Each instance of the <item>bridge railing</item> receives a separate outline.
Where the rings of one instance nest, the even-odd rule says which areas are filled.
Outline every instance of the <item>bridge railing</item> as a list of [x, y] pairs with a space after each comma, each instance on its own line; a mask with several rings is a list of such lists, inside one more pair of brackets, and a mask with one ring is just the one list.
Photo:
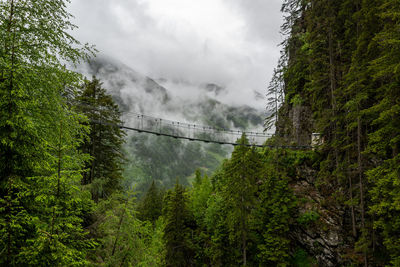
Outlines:
[[213, 142], [230, 143], [235, 144], [238, 138], [240, 138], [244, 132], [245, 133], [251, 144], [262, 145], [268, 138], [272, 137], [273, 134], [256, 132], [245, 132], [238, 130], [225, 129], [216, 127], [212, 127], [203, 125], [187, 123], [169, 120], [154, 117], [141, 114], [131, 114], [123, 124], [136, 129], [142, 131], [179, 138], [183, 138], [191, 140], [197, 140]]

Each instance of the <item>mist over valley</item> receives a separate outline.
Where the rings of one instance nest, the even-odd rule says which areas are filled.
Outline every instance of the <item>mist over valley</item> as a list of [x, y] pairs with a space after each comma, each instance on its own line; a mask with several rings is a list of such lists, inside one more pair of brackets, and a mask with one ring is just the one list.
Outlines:
[[[266, 116], [265, 109], [257, 109], [245, 104], [239, 105], [230, 103], [229, 88], [211, 82], [195, 83], [179, 79], [154, 78], [143, 75], [132, 68], [108, 56], [97, 56], [88, 62], [79, 66], [77, 70], [89, 79], [94, 76], [102, 82], [104, 87], [121, 109], [124, 125], [131, 126], [137, 113], [164, 119], [231, 130], [262, 132], [264, 120]], [[154, 180], [164, 187], [169, 188], [178, 180], [184, 184], [189, 184], [194, 176], [195, 171], [199, 169], [210, 175], [214, 172], [225, 158], [229, 157], [233, 149], [230, 145], [207, 144], [199, 142], [192, 142], [128, 131], [124, 150], [126, 155], [125, 180], [124, 184], [128, 187], [136, 186], [139, 191], [146, 187]], [[254, 94], [254, 101], [264, 101], [258, 94]]]

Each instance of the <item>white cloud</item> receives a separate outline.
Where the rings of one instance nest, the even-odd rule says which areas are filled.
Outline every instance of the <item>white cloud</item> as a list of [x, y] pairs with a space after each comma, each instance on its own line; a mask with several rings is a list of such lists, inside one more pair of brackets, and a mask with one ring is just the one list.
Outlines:
[[281, 23], [280, 0], [123, 0], [73, 0], [70, 9], [76, 18], [75, 22], [80, 28], [76, 34], [80, 41], [95, 44], [99, 51], [125, 63], [142, 74], [156, 78], [179, 79], [197, 83], [213, 82], [224, 86], [230, 91], [225, 100], [237, 104], [247, 104], [262, 108], [266, 103], [254, 101], [253, 90], [265, 93], [266, 87], [279, 56], [279, 27]]

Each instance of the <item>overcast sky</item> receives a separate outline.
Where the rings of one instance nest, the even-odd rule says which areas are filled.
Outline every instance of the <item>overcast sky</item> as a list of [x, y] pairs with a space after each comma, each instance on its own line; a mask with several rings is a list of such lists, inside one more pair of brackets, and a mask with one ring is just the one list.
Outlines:
[[279, 57], [279, 44], [281, 40], [279, 29], [282, 22], [280, 10], [282, 0], [72, 0], [70, 11], [75, 17], [74, 23], [80, 28], [73, 33], [81, 42], [94, 44], [101, 53], [117, 59], [141, 73], [156, 79], [161, 78], [183, 80], [195, 83], [213, 82], [226, 87], [232, 92], [233, 102], [259, 106], [265, 105], [265, 103], [252, 103], [253, 91], [256, 90], [264, 94]]

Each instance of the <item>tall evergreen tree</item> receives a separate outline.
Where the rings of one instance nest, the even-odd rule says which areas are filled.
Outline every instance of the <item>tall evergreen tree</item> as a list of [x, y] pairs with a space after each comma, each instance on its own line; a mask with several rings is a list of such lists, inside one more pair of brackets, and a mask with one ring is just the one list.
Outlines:
[[[277, 127], [277, 135], [290, 136], [292, 130], [290, 124], [286, 123], [294, 109], [294, 104], [309, 105], [313, 114], [312, 126], [314, 132], [320, 132], [324, 141], [320, 151], [322, 160], [319, 167], [317, 190], [326, 198], [333, 194], [332, 204], [326, 208], [339, 215], [336, 220], [343, 230], [343, 242], [350, 248], [345, 252], [338, 250], [337, 254], [355, 264], [371, 265], [388, 263], [388, 259], [383, 255], [390, 253], [393, 265], [398, 258], [396, 240], [398, 234], [397, 221], [389, 219], [399, 211], [395, 207], [389, 211], [384, 208], [397, 201], [398, 147], [398, 109], [397, 105], [398, 93], [397, 69], [398, 65], [398, 22], [399, 4], [391, 1], [375, 0], [306, 1], [286, 0], [282, 9], [288, 13], [282, 30], [289, 35], [285, 41], [282, 59], [284, 83], [285, 101], [279, 112]], [[383, 242], [386, 246], [386, 250], [382, 246]]]
[[99, 198], [104, 198], [111, 195], [115, 190], [119, 189], [122, 178], [122, 165], [124, 158], [122, 151], [125, 133], [117, 126], [123, 124], [120, 118], [121, 114], [117, 104], [115, 104], [111, 96], [106, 91], [99, 80], [93, 77], [92, 81], [86, 81], [82, 91], [77, 98], [78, 102], [76, 106], [88, 117], [91, 130], [89, 139], [82, 146], [82, 151], [90, 155], [91, 159], [87, 165], [87, 172], [83, 175], [82, 185], [90, 185], [93, 198], [96, 202]]
[[192, 190], [190, 192], [190, 208], [193, 214], [196, 221], [196, 228], [194, 232], [194, 239], [196, 254], [196, 265], [199, 265], [212, 262], [211, 261], [207, 250], [210, 248], [210, 233], [207, 228], [207, 224], [205, 219], [208, 207], [208, 203], [212, 193], [212, 187], [209, 179], [207, 175], [202, 178], [200, 171], [196, 170], [196, 175]]
[[194, 259], [194, 253], [192, 232], [194, 227], [194, 220], [192, 215], [188, 206], [188, 198], [187, 193], [183, 186], [177, 183], [173, 190], [167, 192], [165, 196], [163, 214], [165, 221], [164, 235], [165, 249], [166, 249], [165, 262], [166, 266], [182, 267], [193, 265]]
[[221, 192], [228, 207], [228, 218], [226, 222], [228, 226], [231, 243], [239, 245], [236, 251], [240, 258], [237, 262], [245, 266], [248, 264], [248, 255], [250, 235], [250, 214], [255, 205], [257, 186], [257, 182], [260, 177], [261, 162], [255, 149], [248, 146], [248, 140], [244, 134], [238, 141], [238, 144], [233, 151], [231, 159], [224, 164], [224, 187]]
[[267, 107], [267, 111], [269, 114], [264, 123], [265, 130], [269, 130], [273, 128], [278, 121], [278, 117], [279, 109], [283, 102], [284, 98], [283, 87], [284, 83], [283, 82], [282, 72], [283, 66], [278, 64], [278, 68], [274, 70], [273, 76], [268, 87], [267, 97], [268, 97]]
[[[400, 208], [398, 204], [400, 200], [400, 158], [399, 154], [400, 148], [400, 90], [398, 89], [400, 84], [400, 77], [398, 71], [400, 59], [400, 48], [399, 44], [400, 40], [399, 26], [400, 18], [400, 3], [397, 1], [377, 1], [377, 14], [381, 20], [385, 22], [380, 32], [373, 37], [373, 41], [377, 44], [379, 55], [370, 64], [369, 68], [374, 80], [378, 85], [374, 105], [368, 110], [368, 114], [373, 114], [375, 118], [372, 123], [374, 130], [370, 133], [368, 146], [367, 150], [371, 156], [377, 159], [377, 163], [372, 169], [367, 172], [368, 179], [371, 184], [370, 192], [371, 198], [371, 202], [370, 210], [374, 219], [374, 228], [382, 235], [383, 243], [391, 257], [390, 262], [393, 266], [400, 265]], [[378, 241], [377, 246], [382, 245]]]
[[289, 186], [289, 176], [287, 173], [288, 166], [281, 167], [279, 162], [285, 162], [278, 156], [282, 156], [281, 151], [266, 151], [265, 156], [268, 160], [264, 165], [262, 181], [259, 192], [259, 203], [256, 205], [252, 214], [254, 218], [251, 225], [256, 233], [257, 239], [257, 257], [260, 266], [288, 266], [290, 257], [290, 226], [294, 224], [294, 217], [296, 205], [296, 200]]
[[150, 186], [148, 190], [141, 201], [139, 203], [138, 207], [139, 217], [140, 219], [145, 221], [146, 220], [151, 222], [154, 224], [156, 223], [157, 219], [161, 216], [162, 212], [163, 202], [162, 204], [163, 196], [161, 191], [159, 190], [154, 181], [153, 181]]

